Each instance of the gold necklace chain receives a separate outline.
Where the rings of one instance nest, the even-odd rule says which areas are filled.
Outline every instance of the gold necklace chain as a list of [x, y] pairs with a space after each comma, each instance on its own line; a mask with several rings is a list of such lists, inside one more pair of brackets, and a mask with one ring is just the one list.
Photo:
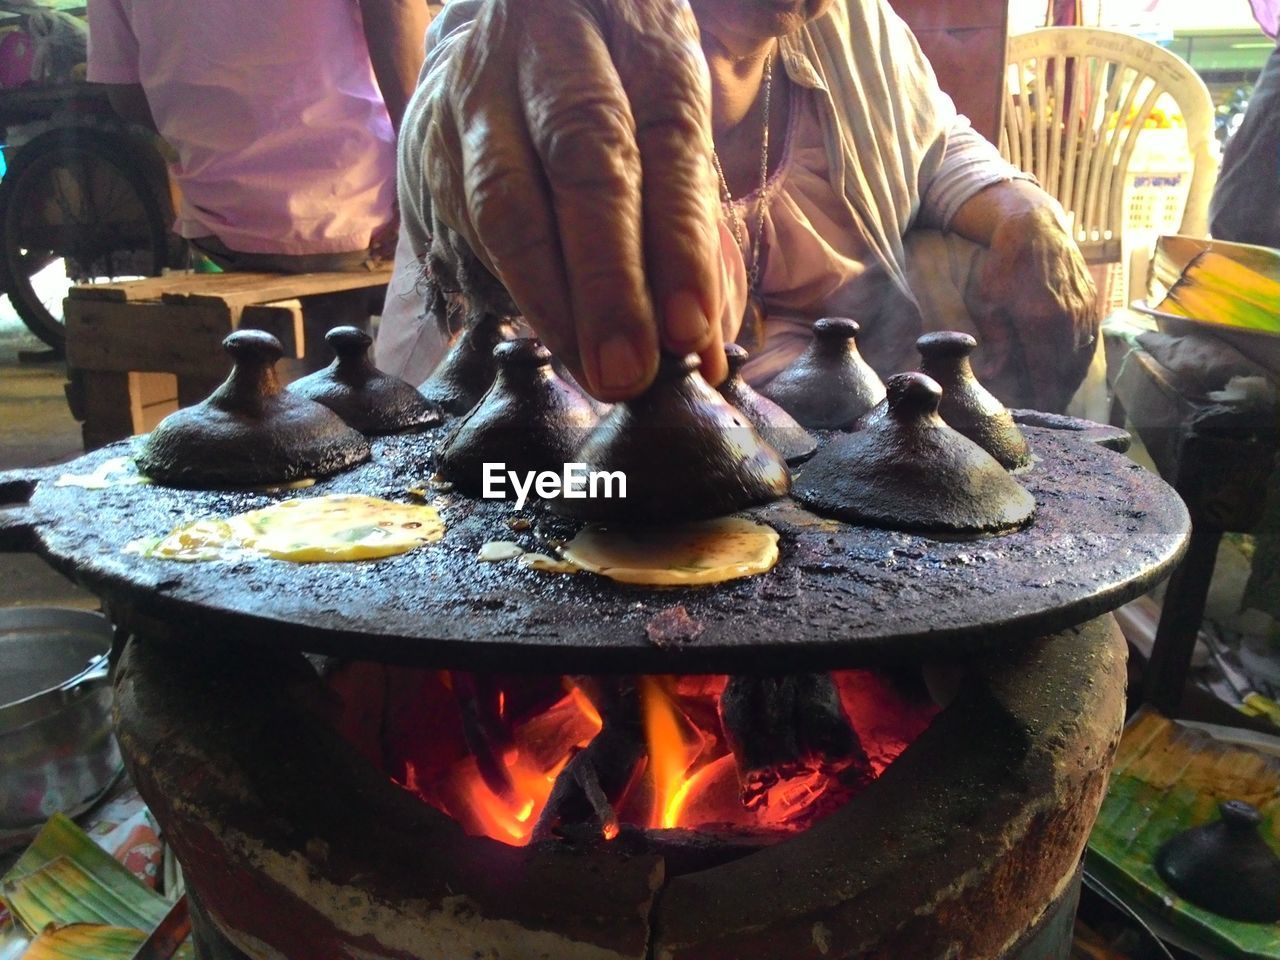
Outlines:
[[[751, 240], [750, 261], [747, 272], [750, 292], [757, 292], [760, 266], [759, 257], [766, 203], [765, 190], [767, 186], [772, 74], [774, 53], [771, 51], [765, 65], [763, 111], [764, 117], [760, 163], [759, 208], [757, 214], [755, 236]], [[723, 201], [728, 205], [730, 221], [736, 242], [741, 246], [746, 244], [743, 234], [744, 224], [737, 211], [718, 155], [713, 146], [712, 159], [720, 184]]]

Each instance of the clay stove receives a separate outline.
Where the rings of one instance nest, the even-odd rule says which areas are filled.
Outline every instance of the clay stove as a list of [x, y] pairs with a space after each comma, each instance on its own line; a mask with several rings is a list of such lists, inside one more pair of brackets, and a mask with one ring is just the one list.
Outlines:
[[[117, 724], [132, 775], [179, 853], [196, 900], [201, 954], [208, 957], [502, 958], [716, 960], [761, 958], [1062, 956], [1069, 932], [1080, 853], [1099, 804], [1122, 716], [1124, 647], [1104, 613], [1145, 589], [1178, 560], [1188, 527], [1181, 501], [1157, 479], [1070, 431], [1031, 429], [1037, 463], [1024, 478], [1040, 509], [1032, 528], [990, 540], [948, 541], [829, 523], [786, 501], [752, 511], [782, 534], [782, 560], [769, 574], [708, 589], [639, 592], [587, 577], [559, 578], [473, 559], [510, 513], [502, 504], [456, 501], [446, 512], [451, 531], [442, 544], [375, 565], [178, 565], [126, 556], [124, 544], [190, 519], [263, 505], [267, 495], [183, 492], [139, 485], [90, 492], [56, 487], [48, 474], [9, 479], [10, 499], [29, 501], [3, 531], [8, 544], [32, 547], [105, 598], [132, 636], [117, 668]], [[355, 699], [340, 700], [301, 652], [353, 658], [388, 684], [422, 685], [445, 669], [482, 677], [523, 672], [545, 678], [637, 676], [669, 692], [698, 687], [694, 677], [836, 671], [845, 688], [905, 697], [904, 717], [922, 721], [889, 751], [861, 719], [867, 755], [893, 761], [796, 829], [771, 834], [667, 821], [668, 800], [619, 811], [618, 831], [567, 832], [521, 846], [500, 840], [407, 776], [405, 759], [368, 746]], [[435, 438], [399, 437], [376, 442], [373, 462], [319, 485], [316, 490], [395, 496], [417, 483]], [[677, 606], [699, 628], [674, 637], [650, 630]], [[64, 469], [85, 472], [126, 450], [117, 445]], [[942, 704], [935, 713], [912, 684], [924, 673]], [[534, 515], [536, 534], [554, 537], [556, 520]]]

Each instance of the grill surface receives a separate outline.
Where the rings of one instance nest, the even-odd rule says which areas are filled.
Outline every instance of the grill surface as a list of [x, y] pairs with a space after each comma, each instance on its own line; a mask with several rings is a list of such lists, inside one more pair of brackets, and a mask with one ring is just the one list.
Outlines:
[[[385, 561], [302, 565], [271, 561], [187, 564], [124, 554], [125, 544], [203, 517], [224, 516], [294, 496], [350, 492], [408, 501], [407, 488], [426, 486], [431, 452], [445, 431], [375, 440], [373, 461], [300, 492], [275, 494], [181, 491], [143, 484], [95, 490], [53, 485], [63, 473], [87, 473], [108, 459], [129, 453], [130, 442], [112, 445], [59, 468], [26, 474], [37, 486], [28, 503], [0, 521], [0, 540], [34, 548], [59, 569], [110, 601], [115, 615], [157, 617], [182, 626], [190, 642], [209, 643], [224, 635], [266, 645], [397, 663], [480, 670], [558, 672], [786, 672], [930, 658], [966, 658], [986, 646], [1044, 635], [1093, 618], [1137, 596], [1167, 573], [1183, 551], [1189, 526], [1186, 510], [1172, 488], [1127, 459], [1065, 431], [1025, 428], [1038, 462], [1019, 478], [1037, 499], [1038, 516], [1025, 531], [989, 539], [949, 541], [822, 520], [789, 500], [748, 512], [781, 532], [781, 560], [772, 572], [756, 578], [696, 589], [636, 589], [590, 575], [562, 576], [476, 560], [481, 543], [502, 538], [545, 551], [550, 540], [572, 536], [572, 524], [526, 507], [533, 528], [516, 534], [505, 523], [515, 510], [501, 501], [473, 501], [451, 494], [437, 499], [449, 531], [442, 542]], [[703, 627], [694, 640], [651, 642], [645, 625], [677, 604]], [[0, 476], [0, 489], [19, 489], [24, 478]]]

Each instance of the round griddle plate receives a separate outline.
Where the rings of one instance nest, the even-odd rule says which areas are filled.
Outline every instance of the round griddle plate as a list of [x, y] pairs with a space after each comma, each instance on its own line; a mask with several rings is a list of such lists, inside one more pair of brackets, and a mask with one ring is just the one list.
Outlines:
[[[989, 539], [954, 541], [848, 525], [816, 517], [789, 499], [748, 513], [781, 531], [780, 562], [763, 576], [702, 588], [638, 588], [585, 573], [571, 576], [532, 571], [515, 562], [483, 563], [475, 555], [486, 540], [513, 540], [548, 553], [548, 540], [569, 538], [576, 527], [528, 506], [532, 529], [516, 534], [505, 521], [516, 515], [512, 504], [444, 494], [435, 498], [449, 530], [442, 542], [382, 561], [297, 565], [280, 561], [184, 563], [126, 554], [125, 544], [201, 518], [230, 515], [294, 496], [355, 492], [407, 503], [410, 488], [427, 487], [429, 454], [445, 431], [376, 440], [372, 461], [301, 491], [272, 494], [186, 491], [141, 484], [92, 489], [54, 485], [63, 473], [85, 474], [132, 449], [128, 440], [40, 473], [30, 502], [0, 521], [9, 543], [19, 534], [54, 566], [108, 601], [119, 614], [162, 618], [195, 642], [215, 642], [221, 637], [361, 659], [460, 669], [557, 672], [789, 672], [928, 658], [961, 658], [984, 647], [1046, 634], [1100, 615], [1137, 596], [1169, 572], [1184, 550], [1190, 518], [1171, 487], [1124, 457], [1060, 430], [1026, 429], [1038, 462], [1018, 477], [1035, 496], [1039, 511], [1028, 529]], [[11, 475], [0, 486], [11, 491], [23, 485]], [[689, 619], [661, 615], [680, 605]]]

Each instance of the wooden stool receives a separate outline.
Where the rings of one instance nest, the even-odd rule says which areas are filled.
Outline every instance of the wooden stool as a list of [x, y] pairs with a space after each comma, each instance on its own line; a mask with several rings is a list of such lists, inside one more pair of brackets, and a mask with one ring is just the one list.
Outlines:
[[[228, 334], [241, 327], [267, 330], [281, 341], [287, 358], [306, 361], [313, 370], [329, 362], [322, 335], [331, 327], [379, 313], [392, 270], [389, 266], [359, 271], [287, 275], [253, 273], [177, 274], [120, 283], [73, 287], [65, 303], [68, 400], [73, 415], [80, 421], [86, 451], [137, 433], [147, 432], [172, 411], [203, 400], [227, 375], [231, 364], [220, 343]], [[304, 371], [302, 363], [281, 363], [283, 379], [293, 379]]]

